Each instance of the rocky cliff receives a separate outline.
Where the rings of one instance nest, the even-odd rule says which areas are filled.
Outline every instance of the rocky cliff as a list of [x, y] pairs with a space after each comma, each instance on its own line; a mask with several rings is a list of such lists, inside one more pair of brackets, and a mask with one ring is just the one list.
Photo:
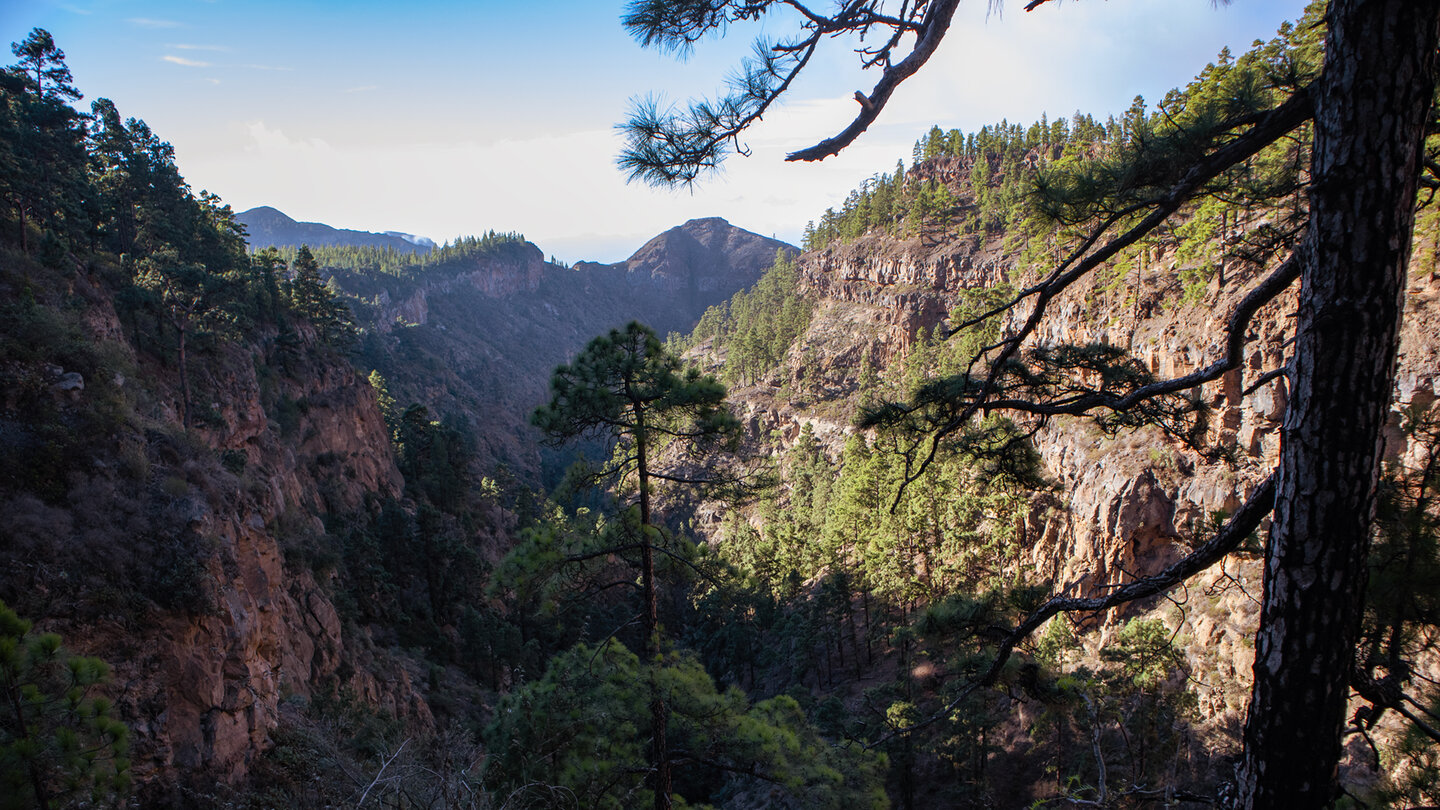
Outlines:
[[[0, 597], [77, 650], [111, 662], [119, 716], [132, 728], [132, 759], [141, 805], [198, 804], [216, 786], [240, 781], [269, 744], [285, 703], [339, 692], [422, 729], [432, 723], [430, 709], [412, 677], [413, 661], [377, 645], [336, 607], [331, 568], [314, 563], [313, 551], [326, 535], [325, 519], [366, 512], [377, 499], [399, 496], [402, 484], [373, 391], [342, 356], [321, 347], [307, 331], [283, 339], [273, 330], [193, 348], [190, 382], [194, 426], [182, 428], [178, 371], [151, 324], [123, 323], [116, 310], [110, 266], [72, 267], [58, 273], [9, 254], [0, 265], [0, 298], [19, 300], [18, 283], [34, 298], [30, 315], [52, 329], [25, 332], [33, 350], [6, 357], [1, 370], [8, 393], [0, 419], [0, 448], [8, 471], [0, 485]], [[14, 338], [15, 312], [7, 310], [5, 335]]]
[[[1293, 332], [1294, 291], [1263, 307], [1251, 323], [1243, 367], [1202, 388], [1199, 395], [1209, 408], [1203, 445], [1231, 457], [1226, 462], [1194, 451], [1153, 429], [1107, 435], [1085, 420], [1059, 417], [1041, 427], [1034, 440], [1054, 490], [1035, 498], [1015, 565], [1032, 580], [1050, 583], [1056, 593], [1090, 597], [1160, 570], [1187, 554], [1222, 515], [1235, 510], [1276, 463], [1288, 391], [1283, 373]], [[1006, 283], [1020, 287], [1037, 279], [999, 239], [964, 234], [904, 238], [873, 232], [801, 256], [801, 291], [815, 300], [815, 317], [780, 369], [762, 381], [733, 392], [755, 437], [778, 437], [782, 448], [795, 440], [807, 423], [832, 459], [838, 459], [861, 391], [857, 377], [863, 361], [897, 374], [922, 331], [948, 326], [948, 314], [967, 291]], [[1038, 345], [1103, 343], [1124, 348], [1162, 379], [1184, 375], [1220, 358], [1225, 321], [1262, 272], [1259, 268], [1231, 268], [1228, 277], [1186, 289], [1174, 245], [1161, 244], [1074, 287], [1052, 303], [1035, 336]], [[1161, 618], [1184, 646], [1206, 728], [1237, 728], [1244, 715], [1253, 653], [1250, 639], [1258, 620], [1261, 565], [1257, 554], [1240, 552], [1189, 582], [1175, 595], [1083, 621], [1099, 631], [1087, 638], [1092, 655], [1110, 641], [1125, 619], [1144, 614]], [[1394, 406], [1432, 406], [1437, 355], [1436, 274], [1428, 251], [1418, 249], [1408, 296]], [[1414, 452], [1396, 430], [1386, 450], [1393, 459]], [[1030, 310], [1024, 305], [1008, 315], [1001, 329], [1013, 331]]]

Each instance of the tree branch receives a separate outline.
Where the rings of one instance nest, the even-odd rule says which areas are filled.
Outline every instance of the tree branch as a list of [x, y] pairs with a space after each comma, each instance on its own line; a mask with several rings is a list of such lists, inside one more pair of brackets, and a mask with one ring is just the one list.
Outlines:
[[909, 733], [947, 717], [980, 687], [991, 685], [997, 680], [1015, 647], [1051, 618], [1061, 613], [1101, 611], [1161, 593], [1209, 567], [1239, 546], [1261, 523], [1274, 507], [1277, 473], [1273, 472], [1258, 485], [1252, 495], [1211, 539], [1160, 573], [1121, 586], [1104, 596], [1091, 598], [1053, 597], [1029, 615], [1002, 640], [990, 666], [982, 676], [966, 685], [958, 696], [936, 713], [866, 745], [867, 750], [881, 745], [899, 735]]
[[359, 807], [363, 806], [371, 790], [375, 788], [377, 784], [383, 782], [382, 778], [386, 770], [401, 754], [410, 740], [407, 738], [391, 756], [383, 761], [381, 767], [374, 778], [362, 793], [360, 798], [356, 806]]
[[912, 52], [898, 63], [887, 68], [868, 96], [861, 101], [861, 112], [842, 132], [813, 146], [787, 155], [786, 161], [817, 161], [836, 154], [851, 143], [873, 123], [897, 87], [921, 68], [933, 54], [948, 30], [960, 0], [939, 0], [927, 10], [925, 18], [917, 30], [918, 38]]
[[[1163, 195], [1114, 213], [1089, 233], [1076, 250], [1040, 282], [1016, 294], [1006, 302], [953, 327], [950, 335], [1004, 313], [1029, 298], [1036, 298], [1031, 313], [1017, 332], [982, 350], [971, 360], [971, 367], [993, 352], [985, 378], [975, 395], [946, 422], [929, 433], [929, 451], [916, 469], [905, 473], [901, 489], [921, 477], [932, 462], [940, 441], [968, 423], [978, 413], [998, 408], [1010, 408], [1040, 415], [1076, 413], [1106, 404], [1099, 396], [1079, 411], [1074, 404], [1056, 409], [1021, 400], [992, 401], [1002, 376], [1025, 341], [1038, 329], [1050, 302], [1063, 291], [1160, 226], [1207, 183], [1225, 171], [1246, 160], [1313, 117], [1314, 107], [1310, 86], [1301, 88], [1277, 107], [1255, 119], [1251, 128], [1197, 162]], [[1292, 260], [1285, 263], [1242, 301], [1231, 321], [1232, 325], [1242, 313], [1245, 320], [1292, 281], [1296, 268]], [[1147, 386], [1152, 397], [1168, 389], [1172, 393], [1207, 381], [1199, 378], [1215, 371], [1215, 365], [1180, 379], [1188, 382], [1168, 381]], [[1093, 245], [1123, 218], [1146, 207], [1152, 210], [1138, 223], [1092, 252]], [[1243, 346], [1244, 331], [1237, 331], [1228, 336], [1226, 359], [1230, 357], [1229, 347], [1239, 340]], [[1140, 399], [1126, 396], [1130, 407]], [[912, 413], [918, 408], [911, 408], [901, 413]]]
[[[1440, 730], [1412, 712], [1404, 705], [1407, 701], [1416, 705], [1422, 705], [1403, 692], [1399, 684], [1393, 676], [1377, 680], [1368, 672], [1357, 666], [1351, 666], [1350, 686], [1377, 710], [1367, 718], [1367, 726], [1379, 718], [1380, 714], [1387, 709], [1394, 710], [1406, 719], [1419, 731], [1436, 743], [1440, 743]], [[1361, 715], [1357, 711], [1357, 719]]]
[[1079, 415], [1098, 407], [1123, 412], [1146, 400], [1187, 390], [1211, 381], [1240, 366], [1243, 361], [1246, 330], [1251, 319], [1259, 309], [1277, 297], [1300, 275], [1301, 262], [1292, 255], [1245, 297], [1232, 313], [1226, 328], [1226, 352], [1209, 365], [1181, 377], [1158, 381], [1139, 387], [1127, 394], [1119, 397], [1099, 392], [1078, 396], [1068, 401], [1051, 405], [1014, 400], [995, 400], [985, 404], [991, 408], [1014, 410], [1039, 415]]
[[712, 767], [718, 770], [751, 777], [777, 785], [786, 785], [781, 778], [759, 771], [754, 761], [746, 767], [733, 765], [682, 750], [674, 752], [670, 762], [675, 763], [694, 762]]

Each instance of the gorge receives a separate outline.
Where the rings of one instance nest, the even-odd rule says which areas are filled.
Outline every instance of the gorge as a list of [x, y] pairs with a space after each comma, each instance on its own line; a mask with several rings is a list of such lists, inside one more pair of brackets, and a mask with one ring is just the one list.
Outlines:
[[[1310, 140], [1300, 135], [1264, 148], [1215, 188], [1048, 300], [1043, 318], [1011, 303], [1042, 284], [1096, 211], [1044, 196], [1047, 185], [1124, 162], [1181, 116], [1314, 46], [1314, 24], [1212, 67], [1154, 113], [1139, 102], [1126, 120], [1073, 119], [924, 133], [908, 166], [873, 176], [809, 227], [800, 248], [703, 217], [658, 234], [622, 263], [558, 263], [520, 234], [493, 232], [432, 246], [409, 234], [342, 231], [261, 208], [239, 213], [185, 185], [168, 145], [101, 99], [88, 117], [6, 73], [4, 146], [18, 161], [43, 142], [48, 173], [6, 174], [0, 243], [0, 599], [36, 627], [0, 622], [10, 651], [57, 632], [69, 650], [107, 662], [111, 677], [89, 689], [128, 730], [128, 744], [94, 755], [110, 770], [77, 778], [135, 806], [627, 807], [666, 803], [716, 807], [1210, 806], [1233, 776], [1250, 694], [1267, 524], [1179, 587], [1123, 606], [1059, 615], [1019, 643], [991, 681], [981, 680], [1008, 634], [1052, 597], [1097, 598], [1158, 574], [1193, 553], [1262, 488], [1281, 455], [1300, 294], [1283, 269], [1304, 228]], [[1428, 729], [1439, 681], [1435, 480], [1439, 216], [1422, 194], [1409, 266], [1367, 606], [1356, 651], [1339, 783], [1363, 807], [1434, 804], [1440, 759]], [[740, 428], [722, 454], [657, 443], [654, 520], [634, 509], [635, 426], [555, 446], [530, 424], [555, 368], [589, 356], [586, 344], [636, 320], [660, 336], [643, 361], [715, 375]], [[1071, 415], [997, 406], [955, 422], [956, 406], [996, 365], [990, 383], [1061, 398], [1130, 391], [1209, 368], [1233, 349], [1226, 330], [1243, 323], [1240, 363], [1155, 407]], [[60, 753], [26, 753], [68, 720], [38, 711], [0, 741], [6, 788], [21, 807], [66, 790]], [[4, 660], [0, 687], [18, 703], [54, 683]], [[635, 606], [657, 578], [658, 652], [648, 656]], [[734, 470], [737, 487], [698, 489], [701, 473]], [[1033, 338], [1007, 362], [999, 349], [1023, 329]], [[1254, 289], [1285, 282], [1244, 320]]]

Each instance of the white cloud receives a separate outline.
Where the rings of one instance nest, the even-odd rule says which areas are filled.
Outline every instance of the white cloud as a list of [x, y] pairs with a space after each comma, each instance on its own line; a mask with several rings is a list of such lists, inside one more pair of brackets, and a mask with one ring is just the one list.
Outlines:
[[190, 67], [209, 67], [213, 63], [190, 59], [174, 55], [164, 55], [161, 60], [179, 65]]
[[201, 51], [226, 52], [232, 50], [225, 46], [176, 43], [170, 43], [166, 47], [180, 50]]
[[380, 89], [380, 85], [364, 85], [362, 86], [358, 86], [345, 89], [343, 92], [348, 93], [359, 93], [372, 91]]

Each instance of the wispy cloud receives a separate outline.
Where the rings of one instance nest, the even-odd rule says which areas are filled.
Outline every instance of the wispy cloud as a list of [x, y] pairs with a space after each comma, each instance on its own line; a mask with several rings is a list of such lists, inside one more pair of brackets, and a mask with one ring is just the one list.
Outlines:
[[199, 51], [224, 52], [229, 52], [231, 49], [225, 46], [176, 43], [169, 43], [166, 47], [180, 50]]
[[302, 156], [307, 161], [318, 155], [331, 155], [334, 151], [328, 143], [318, 138], [302, 139], [291, 138], [284, 131], [269, 126], [262, 120], [249, 123], [247, 127], [252, 143], [246, 151], [256, 150], [271, 156], [287, 155], [294, 156]]
[[176, 21], [148, 18], [128, 18], [126, 21], [134, 25], [147, 28], [155, 28], [159, 29], [168, 28], [177, 28], [182, 27], [182, 23]]
[[61, 5], [60, 8], [65, 11], [75, 14], [87, 16], [94, 12], [90, 9], [81, 8], [73, 5]]
[[380, 89], [380, 85], [365, 85], [363, 86], [358, 86], [346, 89], [342, 92], [349, 93], [357, 93], [373, 91]]
[[166, 55], [162, 57], [163, 61], [189, 67], [210, 67], [211, 63], [203, 61], [187, 59], [183, 57], [172, 55]]

